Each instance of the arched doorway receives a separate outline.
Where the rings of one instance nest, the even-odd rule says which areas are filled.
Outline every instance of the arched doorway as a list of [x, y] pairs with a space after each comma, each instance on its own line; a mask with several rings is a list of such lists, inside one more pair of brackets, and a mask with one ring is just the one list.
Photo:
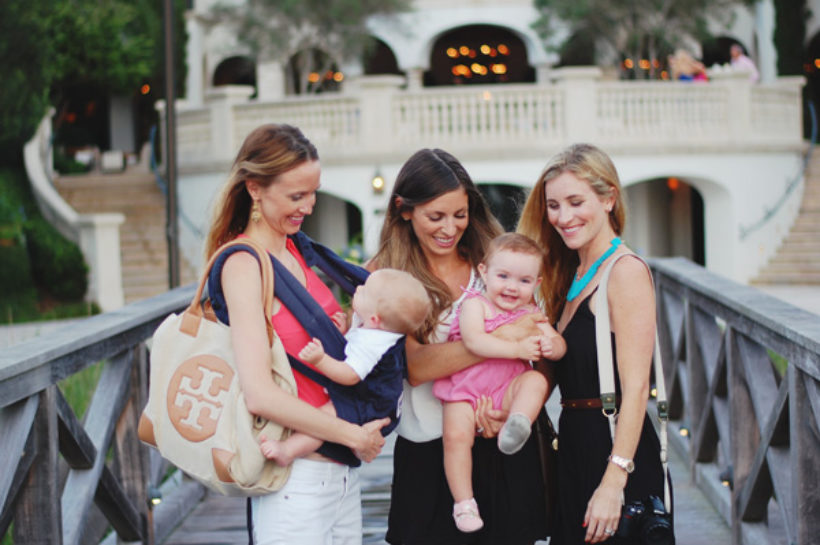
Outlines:
[[399, 69], [396, 57], [392, 50], [381, 40], [374, 37], [365, 52], [363, 65], [365, 75], [388, 74], [403, 75], [402, 71]]
[[514, 231], [516, 227], [524, 203], [529, 193], [529, 189], [513, 185], [496, 183], [480, 183], [478, 186], [488, 203], [492, 213], [499, 221], [502, 225], [505, 231]]
[[348, 251], [349, 247], [357, 244], [361, 247], [362, 229], [362, 212], [357, 206], [333, 195], [320, 191], [312, 214], [306, 217], [301, 229], [310, 237], [343, 255]]
[[254, 62], [251, 58], [243, 56], [234, 56], [221, 61], [216, 68], [213, 75], [212, 82], [213, 86], [232, 85], [245, 85], [256, 86], [256, 67]]
[[734, 38], [726, 36], [720, 36], [702, 43], [702, 61], [705, 66], [710, 67], [716, 65], [722, 65], [729, 64], [731, 60], [730, 50], [732, 45], [739, 44], [747, 55], [749, 53], [748, 48], [741, 42]]
[[316, 48], [310, 48], [298, 52], [289, 59], [286, 69], [287, 79], [287, 94], [307, 94], [339, 91], [344, 77], [335, 59], [328, 53]]
[[454, 29], [438, 38], [434, 44], [431, 53], [430, 69], [424, 74], [424, 86], [501, 83], [535, 82], [535, 69], [528, 64], [526, 47], [521, 39], [511, 31], [501, 27], [490, 25], [471, 25]]
[[623, 238], [636, 251], [642, 255], [656, 257], [679, 256], [685, 257], [701, 265], [705, 265], [705, 238], [703, 197], [695, 187], [676, 177], [666, 177], [647, 180], [626, 187], [627, 222]]

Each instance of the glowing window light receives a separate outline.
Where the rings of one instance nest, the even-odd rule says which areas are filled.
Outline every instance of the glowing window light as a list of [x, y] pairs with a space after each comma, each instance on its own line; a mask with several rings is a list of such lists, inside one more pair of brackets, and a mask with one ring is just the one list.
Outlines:
[[509, 55], [509, 47], [504, 44], [499, 44], [497, 48], [498, 52], [503, 55]]
[[670, 79], [669, 78], [669, 75], [667, 71], [665, 70], [663, 70], [660, 75], [661, 79], [666, 80]]
[[634, 66], [632, 59], [628, 58], [624, 61], [623, 65], [624, 63], [625, 68], [630, 69], [632, 69]]
[[320, 77], [318, 73], [314, 72], [311, 72], [308, 77], [308, 81], [311, 83], [316, 83], [319, 81]]
[[490, 57], [495, 57], [499, 54], [498, 53], [497, 49], [493, 48], [491, 48], [489, 54]]
[[472, 75], [470, 68], [463, 64], [455, 65], [451, 70], [454, 76], [462, 76], [471, 77]]
[[471, 70], [475, 73], [479, 75], [486, 75], [488, 72], [487, 67], [481, 64], [477, 63], [473, 63], [471, 66]]
[[477, 53], [475, 49], [470, 49], [469, 51], [469, 55], [467, 55], [471, 58], [475, 58], [477, 55]]
[[460, 46], [459, 51], [459, 53], [463, 56], [468, 56], [470, 52], [470, 48], [467, 48], [469, 47], [462, 45], [464, 46]]
[[816, 68], [820, 69], [820, 58], [816, 58], [814, 61], [814, 64]]
[[141, 86], [140, 91], [142, 95], [146, 95], [150, 93], [151, 89], [150, 85], [146, 84], [145, 84]]
[[493, 73], [499, 75], [508, 73], [507, 72], [507, 66], [504, 64], [492, 64], [490, 68]]
[[447, 47], [446, 53], [448, 57], [452, 58], [456, 58], [459, 54], [457, 49], [452, 47], [448, 48]]
[[674, 177], [670, 177], [667, 181], [667, 186], [669, 190], [674, 191], [678, 189], [680, 184], [679, 179]]
[[659, 68], [660, 66], [660, 61], [657, 59], [653, 59], [652, 62], [652, 66], [655, 68]]
[[649, 60], [645, 59], [641, 59], [639, 62], [639, 67], [644, 70], [649, 70], [650, 66], [650, 64]]
[[489, 55], [491, 50], [490, 46], [485, 44], [480, 45], [480, 49], [481, 53], [485, 55]]
[[334, 71], [333, 70], [329, 70], [325, 73], [324, 78], [324, 79], [328, 80], [333, 79], [334, 75]]
[[341, 82], [344, 80], [344, 76], [342, 72], [336, 72], [335, 74], [334, 72], [333, 80], [337, 82]]

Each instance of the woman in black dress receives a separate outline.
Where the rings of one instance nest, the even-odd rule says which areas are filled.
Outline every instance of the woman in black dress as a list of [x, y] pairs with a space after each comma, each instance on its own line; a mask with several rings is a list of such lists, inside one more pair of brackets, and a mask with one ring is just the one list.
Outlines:
[[618, 176], [610, 157], [596, 147], [577, 143], [552, 158], [528, 197], [518, 230], [536, 240], [547, 250], [541, 293], [548, 317], [559, 316], [557, 328], [567, 343], [566, 357], [552, 365], [552, 381], [560, 387], [563, 408], [559, 423], [559, 466], [558, 496], [551, 545], [590, 543], [633, 543], [630, 539], [615, 535], [620, 520], [622, 490], [627, 503], [655, 495], [663, 499], [663, 472], [659, 456], [659, 440], [646, 416], [655, 329], [655, 297], [649, 270], [640, 260], [627, 257], [616, 262], [609, 279], [608, 298], [616, 366], [616, 390], [620, 400], [614, 444], [607, 419], [601, 411], [594, 323], [596, 309], [593, 296], [606, 265], [618, 255], [633, 253], [620, 242], [625, 219], [624, 200]]
[[[433, 312], [417, 334], [406, 338], [408, 376], [404, 386], [402, 410], [394, 453], [394, 470], [386, 541], [394, 545], [529, 545], [546, 536], [545, 503], [537, 447], [533, 435], [520, 451], [512, 455], [502, 454], [497, 447], [496, 436], [506, 416], [493, 409], [490, 400], [479, 403], [476, 413], [478, 435], [473, 448], [473, 487], [486, 526], [480, 530], [469, 534], [458, 531], [453, 518], [453, 498], [448, 488], [443, 467], [442, 404], [432, 393], [432, 380], [448, 376], [477, 362], [480, 358], [468, 352], [461, 341], [446, 342], [456, 308], [465, 299], [464, 288], [480, 288], [480, 278], [476, 270], [488, 244], [502, 230], [478, 189], [460, 162], [450, 154], [440, 149], [422, 149], [408, 159], [399, 173], [389, 200], [379, 250], [368, 265], [372, 269], [391, 267], [408, 271], [424, 284], [433, 302]], [[519, 339], [534, 333], [523, 320], [497, 328], [496, 333]]]

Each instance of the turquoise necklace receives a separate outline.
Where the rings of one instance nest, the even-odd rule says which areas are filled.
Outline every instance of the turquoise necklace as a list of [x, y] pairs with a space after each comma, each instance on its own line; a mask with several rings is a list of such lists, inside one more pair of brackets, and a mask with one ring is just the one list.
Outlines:
[[614, 253], [622, 241], [619, 237], [616, 237], [611, 240], [611, 247], [598, 258], [580, 279], [575, 274], [567, 296], [567, 302], [571, 301], [579, 295], [595, 275], [603, 261], [605, 261], [608, 257]]

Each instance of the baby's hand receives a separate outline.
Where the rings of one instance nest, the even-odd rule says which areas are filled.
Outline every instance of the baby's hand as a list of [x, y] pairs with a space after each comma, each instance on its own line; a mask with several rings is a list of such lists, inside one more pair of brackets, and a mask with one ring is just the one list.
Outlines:
[[519, 341], [517, 357], [520, 359], [528, 361], [538, 361], [541, 357], [541, 351], [540, 336], [531, 336]]
[[321, 341], [317, 338], [314, 337], [311, 341], [302, 348], [298, 355], [299, 359], [314, 365], [317, 365], [325, 353]]
[[338, 311], [333, 316], [332, 314], [331, 319], [339, 331], [344, 334], [348, 331], [349, 326], [346, 313], [342, 311]]

